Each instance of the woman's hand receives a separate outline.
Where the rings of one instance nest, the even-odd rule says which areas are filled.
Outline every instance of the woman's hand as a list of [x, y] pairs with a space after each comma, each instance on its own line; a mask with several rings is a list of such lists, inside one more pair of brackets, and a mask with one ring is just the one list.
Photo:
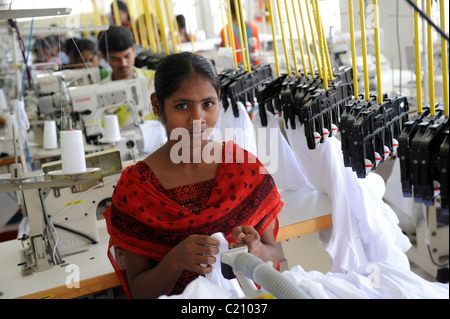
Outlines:
[[238, 226], [233, 229], [233, 237], [236, 243], [231, 245], [231, 248], [236, 248], [244, 246], [247, 246], [249, 252], [259, 257], [259, 252], [263, 245], [259, 233], [251, 226], [246, 225], [244, 226]]
[[248, 246], [248, 252], [249, 252], [267, 262], [271, 262], [276, 268], [278, 264], [278, 254], [274, 235], [275, 219], [262, 234], [261, 237], [259, 234], [253, 227], [248, 225], [242, 226], [238, 226], [233, 229], [233, 237], [236, 243], [231, 245], [231, 248], [236, 248], [244, 246]]
[[212, 256], [219, 253], [218, 247], [220, 243], [219, 240], [213, 237], [205, 235], [192, 235], [171, 249], [171, 250], [168, 254], [170, 259], [175, 263], [180, 270], [189, 270], [203, 275], [211, 272], [213, 267], [210, 265], [216, 263], [216, 258]]

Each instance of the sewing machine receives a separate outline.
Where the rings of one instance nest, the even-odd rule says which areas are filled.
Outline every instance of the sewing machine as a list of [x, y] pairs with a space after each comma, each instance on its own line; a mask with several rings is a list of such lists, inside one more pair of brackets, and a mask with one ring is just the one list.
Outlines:
[[120, 153], [116, 148], [110, 150], [86, 155], [86, 173], [67, 176], [62, 174], [60, 161], [53, 162], [42, 165], [42, 175], [45, 174], [45, 179], [26, 182], [26, 178], [16, 178], [14, 183], [0, 185], [0, 191], [16, 191], [21, 194], [22, 213], [29, 223], [29, 232], [21, 237], [21, 241], [27, 245], [22, 254], [22, 274], [26, 274], [43, 271], [51, 268], [52, 264], [62, 264], [64, 256], [88, 250], [90, 245], [98, 243], [100, 239], [97, 224], [97, 211], [100, 207], [107, 208], [106, 201], [112, 197], [113, 190], [122, 170], [122, 165]]
[[74, 119], [76, 121], [80, 120], [85, 131], [88, 144], [90, 140], [97, 140], [99, 135], [103, 134], [102, 120], [103, 116], [108, 113], [118, 114], [119, 122], [122, 128], [132, 125], [137, 122], [142, 122], [142, 117], [150, 113], [150, 102], [145, 79], [135, 78], [137, 79], [114, 81], [103, 84], [96, 84], [79, 87], [72, 87], [68, 89], [71, 100], [74, 115], [78, 113], [79, 117]]
[[39, 111], [42, 115], [49, 116], [61, 116], [61, 111], [70, 112], [70, 99], [68, 95], [67, 88], [72, 87], [80, 87], [98, 83], [100, 80], [100, 68], [90, 68], [88, 69], [84, 69], [66, 70], [54, 72], [33, 70], [32, 75], [35, 86], [35, 91], [32, 92], [36, 95], [36, 103], [39, 107]]
[[79, 69], [56, 71], [57, 72], [39, 71], [40, 70], [33, 71], [33, 76], [36, 88], [40, 95], [43, 95], [55, 93], [59, 93], [61, 89], [61, 85], [65, 82], [68, 87], [83, 86], [94, 84], [100, 82], [100, 69], [97, 67], [92, 67], [88, 69]]

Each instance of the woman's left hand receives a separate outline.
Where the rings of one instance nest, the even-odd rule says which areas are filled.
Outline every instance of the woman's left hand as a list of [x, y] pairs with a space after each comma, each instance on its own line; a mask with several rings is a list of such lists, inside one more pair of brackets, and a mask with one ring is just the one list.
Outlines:
[[233, 229], [233, 237], [236, 243], [231, 245], [231, 248], [236, 248], [244, 246], [247, 246], [249, 252], [258, 256], [261, 248], [263, 244], [262, 245], [261, 239], [259, 234], [253, 227], [248, 225], [238, 226]]

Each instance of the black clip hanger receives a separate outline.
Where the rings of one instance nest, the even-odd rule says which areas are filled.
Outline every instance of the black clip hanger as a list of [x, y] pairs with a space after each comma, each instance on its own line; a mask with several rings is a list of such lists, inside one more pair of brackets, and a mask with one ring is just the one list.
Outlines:
[[257, 100], [259, 105], [259, 115], [261, 119], [261, 125], [266, 128], [267, 125], [267, 117], [266, 110], [274, 114], [277, 112], [281, 112], [280, 94], [282, 87], [284, 81], [288, 74], [284, 74], [279, 77], [272, 80], [267, 80], [261, 84], [261, 86], [256, 93]]
[[444, 108], [443, 104], [438, 104], [435, 109], [435, 114], [426, 116], [422, 120], [417, 126], [417, 130], [411, 142], [410, 155], [411, 180], [413, 197], [415, 202], [422, 203], [430, 206], [434, 205], [434, 180], [439, 181], [440, 177], [437, 169], [438, 163], [438, 158], [441, 144], [444, 140], [445, 136], [442, 132], [448, 129], [448, 119], [444, 115]]
[[449, 129], [447, 126], [447, 129], [442, 131], [442, 135], [444, 135], [444, 139], [440, 146], [438, 165], [438, 168], [440, 176], [440, 186], [441, 206], [442, 214], [448, 216], [449, 214], [449, 190], [448, 186], [449, 174]]
[[418, 129], [418, 125], [422, 122], [424, 118], [429, 116], [430, 111], [429, 106], [425, 106], [422, 113], [417, 113], [410, 115], [408, 120], [404, 124], [403, 129], [398, 139], [399, 145], [397, 151], [397, 155], [399, 159], [400, 165], [400, 176], [401, 180], [403, 197], [412, 197], [411, 165], [410, 150], [412, 141]]

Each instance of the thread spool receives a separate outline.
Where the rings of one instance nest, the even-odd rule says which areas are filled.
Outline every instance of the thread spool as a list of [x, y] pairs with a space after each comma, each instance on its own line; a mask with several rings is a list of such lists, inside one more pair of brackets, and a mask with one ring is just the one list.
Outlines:
[[[5, 121], [6, 123], [5, 128], [5, 132], [7, 136], [12, 139], [15, 134], [16, 138], [17, 136], [17, 127], [18, 127], [15, 115], [14, 113], [9, 113], [4, 117], [6, 118]], [[14, 129], [14, 135], [13, 133], [13, 127]]]
[[4, 92], [3, 88], [0, 88], [0, 110], [6, 110], [8, 109], [8, 105], [6, 96]]
[[105, 115], [104, 120], [104, 136], [102, 140], [103, 142], [112, 143], [117, 142], [121, 140], [120, 130], [118, 116], [114, 114], [110, 114], [112, 115]]
[[86, 172], [86, 165], [84, 149], [84, 144], [82, 132], [81, 130], [69, 130], [60, 132], [61, 148], [62, 172], [65, 175], [78, 174]]
[[56, 124], [54, 120], [47, 120], [44, 122], [43, 143], [43, 148], [46, 149], [56, 149], [58, 146], [57, 137]]

